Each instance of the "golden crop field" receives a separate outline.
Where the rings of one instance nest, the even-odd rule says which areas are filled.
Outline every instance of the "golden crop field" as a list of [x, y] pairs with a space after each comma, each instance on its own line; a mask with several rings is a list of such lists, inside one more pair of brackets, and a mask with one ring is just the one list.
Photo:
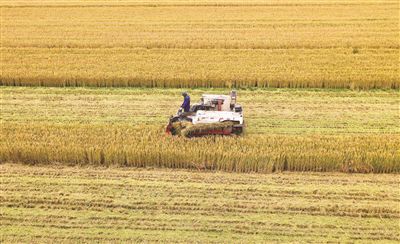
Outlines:
[[360, 174], [356, 175], [323, 173], [285, 173], [261, 175], [257, 174], [207, 173], [167, 170], [112, 169], [86, 168], [34, 167], [3, 163], [0, 167], [0, 197], [1, 215], [0, 230], [3, 243], [16, 243], [83, 242], [87, 243], [144, 242], [190, 243], [194, 241], [204, 243], [225, 243], [229, 242], [250, 243], [282, 242], [287, 243], [324, 243], [328, 242], [343, 243], [399, 243], [400, 200], [398, 175], [372, 174]]
[[349, 88], [355, 89], [388, 88], [398, 89], [400, 85], [399, 71], [399, 1], [367, 0], [363, 1], [351, 0], [328, 1], [324, 0], [242, 1], [209, 0], [205, 1], [115, 1], [60, 1], [56, 0], [42, 1], [17, 1], [1, 0], [0, 4], [1, 12], [1, 85], [65, 86], [202, 87], [246, 87]]
[[[29, 164], [51, 164], [56, 162], [68, 165], [82, 165], [186, 168], [204, 170], [221, 170], [231, 172], [319, 171], [395, 173], [400, 172], [400, 152], [398, 147], [400, 143], [398, 106], [399, 102], [398, 92], [393, 90], [361, 92], [356, 91], [302, 90], [285, 89], [267, 90], [239, 90], [239, 101], [245, 109], [247, 131], [244, 137], [214, 137], [191, 139], [171, 137], [163, 133], [169, 117], [179, 107], [180, 89], [149, 89], [29, 88], [1, 87], [1, 112], [2, 133], [0, 137], [0, 162], [21, 162]], [[204, 90], [190, 90], [193, 101], [199, 99]], [[207, 90], [207, 92], [227, 93], [227, 90]]]
[[[400, 243], [400, 65], [400, 6], [397, 0], [0, 0], [0, 243], [274, 243]], [[173, 136], [165, 132], [169, 118], [180, 108], [183, 90], [190, 94], [192, 106], [205, 94], [229, 94], [232, 89], [238, 92], [237, 102], [242, 106], [245, 125], [243, 135], [193, 137]], [[204, 134], [204, 128], [219, 128], [236, 123], [214, 111], [210, 117], [223, 123], [201, 124], [173, 121], [172, 126], [186, 136], [196, 130]], [[230, 116], [243, 114], [224, 112]]]

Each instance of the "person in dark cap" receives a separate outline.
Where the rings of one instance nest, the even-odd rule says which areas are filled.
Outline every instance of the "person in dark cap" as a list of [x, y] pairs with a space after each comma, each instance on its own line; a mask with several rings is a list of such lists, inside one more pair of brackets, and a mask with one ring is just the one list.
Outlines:
[[184, 97], [184, 100], [181, 106], [181, 108], [182, 108], [184, 112], [189, 112], [190, 108], [190, 97], [187, 92], [182, 92], [182, 96]]

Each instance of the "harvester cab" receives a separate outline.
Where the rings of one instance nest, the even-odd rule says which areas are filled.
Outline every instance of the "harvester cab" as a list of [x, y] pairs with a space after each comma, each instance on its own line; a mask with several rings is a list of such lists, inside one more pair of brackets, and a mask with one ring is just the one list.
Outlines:
[[229, 135], [234, 134], [239, 135], [243, 133], [244, 127], [243, 109], [241, 105], [237, 104], [237, 91], [233, 91], [228, 95], [203, 94], [199, 103], [192, 105], [189, 112], [184, 112], [180, 109], [176, 115], [170, 117], [166, 130], [167, 134], [190, 137], [212, 135]]

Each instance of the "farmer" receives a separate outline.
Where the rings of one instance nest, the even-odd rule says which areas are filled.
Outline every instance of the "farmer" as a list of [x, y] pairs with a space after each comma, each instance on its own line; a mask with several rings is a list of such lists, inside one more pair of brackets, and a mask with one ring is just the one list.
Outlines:
[[184, 112], [189, 112], [190, 108], [190, 97], [187, 92], [183, 92], [182, 95], [184, 98], [184, 100], [181, 106], [181, 108], [182, 108]]

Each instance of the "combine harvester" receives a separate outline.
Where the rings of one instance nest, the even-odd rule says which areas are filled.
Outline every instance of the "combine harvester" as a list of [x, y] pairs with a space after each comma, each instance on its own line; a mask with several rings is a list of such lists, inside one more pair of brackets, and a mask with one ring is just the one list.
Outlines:
[[244, 129], [244, 122], [242, 106], [236, 103], [237, 99], [237, 95], [236, 91], [232, 91], [230, 95], [221, 95], [203, 94], [199, 103], [195, 104], [191, 107], [189, 112], [182, 112], [182, 109], [178, 110], [176, 115], [170, 117], [166, 130], [167, 134], [189, 137], [195, 137], [211, 135], [239, 135], [243, 133]]

